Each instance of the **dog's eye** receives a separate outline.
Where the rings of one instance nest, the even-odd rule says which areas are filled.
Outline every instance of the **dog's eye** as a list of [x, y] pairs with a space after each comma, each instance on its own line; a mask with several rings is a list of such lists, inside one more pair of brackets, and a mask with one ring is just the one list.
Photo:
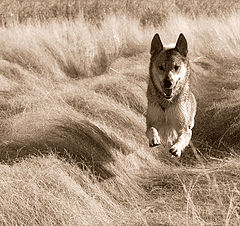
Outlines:
[[174, 69], [176, 72], [179, 68], [179, 66], [177, 65], [176, 66], [175, 64]]
[[160, 71], [164, 70], [163, 66], [159, 66], [159, 70], [162, 70]]

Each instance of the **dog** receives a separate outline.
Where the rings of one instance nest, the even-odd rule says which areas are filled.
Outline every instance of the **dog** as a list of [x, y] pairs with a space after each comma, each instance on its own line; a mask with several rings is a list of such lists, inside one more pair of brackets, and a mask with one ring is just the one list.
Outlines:
[[149, 70], [149, 79], [147, 91], [147, 97], [148, 103], [147, 108], [146, 121], [147, 129], [146, 134], [148, 138], [150, 147], [153, 147], [162, 144], [168, 147], [172, 156], [180, 157], [182, 152], [189, 143], [192, 135], [192, 129], [194, 126], [194, 120], [196, 112], [196, 105], [197, 105], [195, 97], [190, 88], [190, 68], [188, 56], [187, 57], [188, 51], [187, 41], [183, 34], [181, 33], [178, 38], [175, 47], [171, 48], [163, 47], [159, 34], [155, 34], [152, 40], [150, 54], [151, 54]]

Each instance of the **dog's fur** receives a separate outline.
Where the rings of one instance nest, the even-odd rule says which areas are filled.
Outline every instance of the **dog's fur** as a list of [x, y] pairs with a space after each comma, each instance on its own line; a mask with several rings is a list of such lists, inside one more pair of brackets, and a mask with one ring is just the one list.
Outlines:
[[149, 71], [149, 81], [147, 93], [148, 104], [146, 121], [147, 125], [147, 130], [146, 134], [149, 140], [149, 145], [152, 147], [160, 144], [167, 145], [171, 154], [175, 156], [180, 157], [183, 150], [189, 144], [192, 134], [192, 129], [194, 125], [194, 119], [196, 112], [196, 101], [194, 96], [190, 89], [190, 71], [189, 60], [187, 54], [188, 53], [187, 42], [183, 34], [179, 35], [175, 48], [164, 48], [158, 34], [154, 35], [151, 45], [151, 55]]

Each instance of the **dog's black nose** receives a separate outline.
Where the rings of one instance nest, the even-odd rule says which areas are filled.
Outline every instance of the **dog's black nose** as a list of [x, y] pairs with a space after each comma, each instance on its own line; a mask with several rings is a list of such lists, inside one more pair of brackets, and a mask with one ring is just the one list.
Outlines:
[[164, 83], [165, 88], [171, 88], [171, 87], [173, 84], [171, 80], [167, 79], [166, 80], [165, 78]]

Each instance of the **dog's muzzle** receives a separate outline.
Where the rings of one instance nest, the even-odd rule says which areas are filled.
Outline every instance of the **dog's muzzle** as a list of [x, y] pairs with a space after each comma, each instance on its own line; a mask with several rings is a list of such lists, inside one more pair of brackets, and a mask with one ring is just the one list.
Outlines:
[[171, 88], [165, 88], [163, 89], [164, 93], [164, 97], [167, 99], [171, 99], [172, 97], [173, 89]]
[[172, 98], [173, 88], [173, 82], [171, 80], [167, 79], [166, 78], [163, 82], [164, 84], [162, 85], [164, 85], [163, 89], [164, 93], [164, 97], [167, 99], [171, 99]]

